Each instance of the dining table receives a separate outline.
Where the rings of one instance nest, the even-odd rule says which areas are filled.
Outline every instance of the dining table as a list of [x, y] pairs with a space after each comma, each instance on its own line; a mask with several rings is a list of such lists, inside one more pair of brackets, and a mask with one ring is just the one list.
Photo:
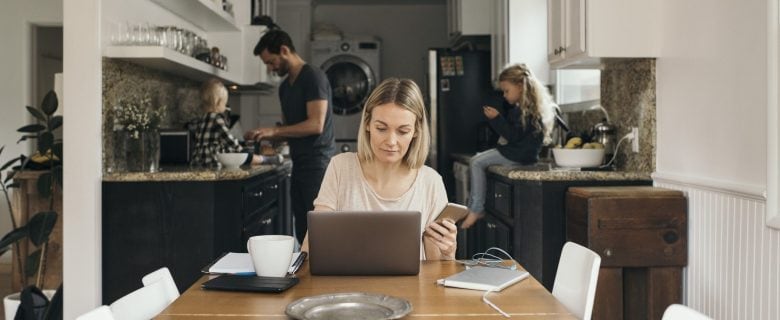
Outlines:
[[[333, 294], [360, 293], [389, 296], [404, 299], [411, 304], [412, 310], [403, 318], [466, 319], [504, 318], [504, 316], [483, 301], [483, 291], [446, 287], [436, 281], [465, 270], [464, 265], [455, 261], [421, 261], [419, 275], [369, 276], [331, 276], [311, 275], [307, 260], [295, 275], [300, 282], [283, 292], [271, 293], [207, 290], [202, 288], [202, 283], [218, 275], [204, 275], [154, 319], [289, 319], [285, 311], [288, 305], [302, 298]], [[574, 315], [535, 279], [531, 276], [498, 292], [490, 292], [486, 298], [512, 318], [525, 319], [577, 319]]]

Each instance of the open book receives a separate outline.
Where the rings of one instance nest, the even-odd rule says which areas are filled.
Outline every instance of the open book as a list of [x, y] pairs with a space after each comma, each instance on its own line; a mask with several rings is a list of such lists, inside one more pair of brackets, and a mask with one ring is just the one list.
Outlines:
[[500, 291], [507, 287], [528, 277], [529, 273], [525, 271], [507, 269], [503, 268], [475, 266], [458, 273], [450, 276], [442, 280], [443, 286], [485, 291]]

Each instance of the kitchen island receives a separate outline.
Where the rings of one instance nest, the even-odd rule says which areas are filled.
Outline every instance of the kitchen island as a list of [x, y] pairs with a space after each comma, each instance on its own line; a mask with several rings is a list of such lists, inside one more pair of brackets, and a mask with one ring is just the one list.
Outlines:
[[[565, 219], [565, 196], [568, 188], [578, 186], [607, 186], [652, 185], [651, 173], [616, 171], [576, 171], [565, 169], [556, 169], [547, 162], [529, 166], [490, 166], [487, 171], [487, 186], [485, 207], [486, 215], [459, 240], [459, 244], [465, 241], [466, 245], [463, 256], [469, 257], [474, 253], [481, 252], [491, 247], [498, 247], [507, 251], [550, 291], [552, 288], [562, 247], [566, 240]], [[469, 157], [455, 156], [455, 160], [461, 163], [467, 162]]]
[[186, 289], [199, 278], [201, 268], [224, 252], [246, 252], [246, 240], [251, 236], [265, 234], [292, 234], [292, 219], [289, 200], [289, 178], [291, 163], [287, 161], [280, 165], [243, 166], [238, 169], [224, 169], [187, 167], [163, 167], [161, 171], [152, 173], [126, 172], [105, 174], [102, 181], [103, 303], [107, 304], [140, 287], [142, 276], [161, 267], [169, 268], [179, 289]]

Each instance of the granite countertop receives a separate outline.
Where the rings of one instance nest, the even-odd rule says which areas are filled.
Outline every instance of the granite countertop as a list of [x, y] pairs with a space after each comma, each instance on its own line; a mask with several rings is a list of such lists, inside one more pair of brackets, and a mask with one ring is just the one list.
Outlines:
[[163, 166], [159, 172], [124, 172], [104, 173], [102, 181], [120, 182], [163, 181], [210, 181], [233, 180], [240, 180], [262, 174], [270, 171], [291, 166], [291, 161], [287, 160], [283, 163], [278, 165], [262, 165], [242, 166], [237, 169], [214, 168], [192, 167], [186, 165], [176, 166]]
[[[616, 170], [614, 171], [587, 171], [576, 168], [561, 168], [548, 161], [542, 161], [533, 165], [514, 165], [510, 166], [496, 165], [488, 167], [488, 171], [515, 180], [561, 181], [610, 181], [633, 180], [651, 180], [651, 172], [633, 172]], [[466, 163], [470, 161], [471, 156], [463, 154], [452, 154], [452, 158], [459, 162]]]

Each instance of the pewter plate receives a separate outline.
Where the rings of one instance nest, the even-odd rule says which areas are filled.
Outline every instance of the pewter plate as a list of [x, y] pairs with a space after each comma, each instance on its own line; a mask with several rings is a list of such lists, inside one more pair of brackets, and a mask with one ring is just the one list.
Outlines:
[[369, 293], [355, 292], [357, 293], [345, 293], [327, 294], [302, 298], [288, 304], [285, 311], [287, 315], [295, 319], [304, 320], [349, 319], [399, 319], [412, 311], [412, 306], [407, 300], [391, 296]]

